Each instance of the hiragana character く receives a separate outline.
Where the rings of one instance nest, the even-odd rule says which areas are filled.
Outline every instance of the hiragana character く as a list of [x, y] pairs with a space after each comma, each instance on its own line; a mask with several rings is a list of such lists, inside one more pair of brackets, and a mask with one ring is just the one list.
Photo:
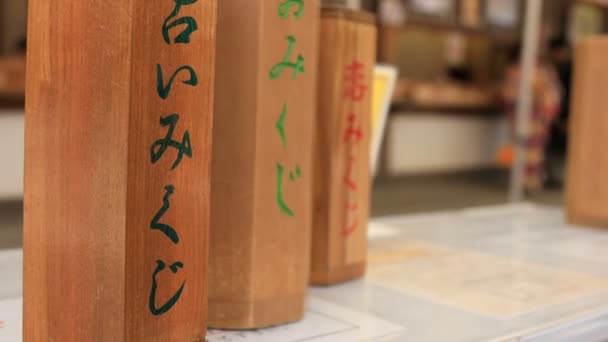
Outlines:
[[175, 187], [173, 185], [169, 185], [165, 187], [166, 193], [163, 199], [163, 205], [156, 214], [151, 222], [150, 227], [151, 229], [160, 231], [164, 234], [175, 244], [179, 244], [179, 236], [175, 230], [169, 225], [161, 223], [160, 222], [165, 213], [169, 210], [170, 206], [170, 198], [175, 191]]

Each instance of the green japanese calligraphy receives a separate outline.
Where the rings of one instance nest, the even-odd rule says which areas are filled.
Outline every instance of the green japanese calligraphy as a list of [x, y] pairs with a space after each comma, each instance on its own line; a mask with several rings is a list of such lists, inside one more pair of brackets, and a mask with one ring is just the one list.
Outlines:
[[282, 19], [288, 19], [291, 7], [294, 6], [298, 6], [298, 7], [294, 13], [294, 15], [296, 19], [300, 19], [302, 17], [304, 10], [304, 1], [302, 0], [285, 0], [279, 7], [278, 11], [279, 15]]
[[174, 170], [181, 162], [184, 155], [192, 159], [192, 152], [189, 131], [185, 131], [183, 138], [181, 143], [172, 139], [175, 128], [179, 120], [179, 114], [173, 114], [171, 115], [160, 119], [160, 124], [164, 127], [169, 127], [166, 136], [162, 139], [157, 140], [151, 147], [151, 160], [153, 164], [156, 164], [162, 157], [168, 148], [171, 147], [178, 150], [178, 155], [171, 169]]
[[278, 131], [281, 138], [282, 144], [284, 149], [287, 149], [287, 143], [285, 131], [285, 123], [287, 116], [288, 112], [287, 111], [287, 104], [285, 101], [282, 112], [276, 124], [276, 127]]
[[[282, 164], [277, 164], [277, 191], [276, 198], [277, 204], [280, 210], [286, 215], [290, 217], [295, 217], [295, 213], [293, 211], [286, 203], [284, 197], [284, 188], [283, 181], [285, 170]], [[289, 177], [292, 182], [294, 182], [302, 176], [300, 167], [297, 165], [295, 173], [291, 171]]]
[[[153, 282], [152, 285], [149, 298], [149, 309], [152, 314], [156, 316], [162, 315], [166, 313], [174, 307], [177, 303], [182, 294], [186, 283], [184, 282], [175, 294], [164, 304], [159, 308], [156, 304], [156, 293], [158, 288], [157, 275], [163, 271], [166, 267], [165, 262], [161, 260], [157, 260], [157, 266], [153, 274], [152, 279]], [[178, 261], [171, 265], [169, 267], [173, 274], [177, 274], [179, 270], [184, 268], [184, 264]]]
[[191, 5], [197, 2], [199, 0], [173, 0], [175, 3], [175, 7], [171, 14], [166, 18], [163, 24], [162, 31], [163, 37], [166, 44], [171, 45], [171, 39], [169, 35], [169, 31], [174, 28], [181, 25], [186, 25], [186, 28], [182, 32], [178, 34], [174, 40], [174, 44], [186, 44], [190, 43], [190, 35], [194, 32], [198, 30], [198, 25], [195, 19], [191, 16], [183, 17], [173, 20], [177, 16], [181, 9], [182, 5]]
[[297, 63], [290, 62], [291, 57], [295, 48], [297, 41], [294, 36], [287, 36], [286, 38], [288, 42], [288, 48], [284, 58], [281, 62], [275, 65], [271, 70], [269, 74], [270, 79], [275, 80], [281, 77], [283, 71], [287, 68], [293, 69], [292, 79], [296, 79], [299, 73], [303, 74], [305, 72], [304, 65], [304, 58], [300, 53], [297, 58]]
[[171, 90], [173, 84], [178, 74], [182, 71], [187, 71], [189, 74], [189, 79], [182, 81], [182, 83], [194, 87], [198, 85], [198, 78], [196, 73], [191, 66], [183, 66], [177, 69], [173, 74], [166, 85], [164, 83], [163, 70], [161, 65], [157, 63], [157, 91], [159, 96], [163, 99], [167, 99]]
[[154, 217], [150, 224], [150, 228], [154, 230], [159, 230], [169, 238], [175, 244], [179, 244], [179, 237], [176, 231], [171, 226], [159, 222], [170, 207], [170, 198], [175, 191], [175, 187], [173, 185], [169, 185], [165, 187], [166, 193], [163, 199], [163, 205]]
[[290, 172], [289, 177], [292, 182], [294, 182], [298, 179], [301, 178], [302, 174], [301, 173], [301, 169], [299, 165], [297, 165], [296, 168], [295, 172]]

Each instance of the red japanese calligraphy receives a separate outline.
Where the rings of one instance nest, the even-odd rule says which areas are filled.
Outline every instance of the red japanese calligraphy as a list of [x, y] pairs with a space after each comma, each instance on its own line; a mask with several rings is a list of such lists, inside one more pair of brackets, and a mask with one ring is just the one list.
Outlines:
[[363, 133], [361, 125], [356, 126], [355, 124], [357, 120], [356, 114], [350, 114], [347, 118], [349, 124], [344, 134], [344, 143], [351, 143], [355, 145], [359, 144], [363, 137]]
[[[359, 225], [358, 213], [359, 205], [356, 199], [356, 193], [359, 189], [357, 175], [357, 170], [356, 149], [364, 137], [363, 127], [358, 122], [358, 114], [351, 112], [346, 116], [347, 125], [343, 135], [343, 141], [348, 147], [348, 164], [346, 168], [346, 173], [344, 177], [344, 183], [347, 191], [345, 209], [345, 215], [344, 225], [342, 229], [342, 234], [345, 238], [350, 236], [356, 232]], [[359, 102], [365, 99], [368, 88], [365, 82], [365, 76], [363, 72], [365, 68], [363, 64], [356, 60], [346, 67], [345, 86], [345, 97], [355, 102]]]
[[356, 102], [360, 102], [364, 99], [368, 89], [368, 87], [364, 84], [365, 76], [363, 72], [364, 70], [364, 64], [363, 64], [356, 60], [354, 60], [351, 64], [347, 66], [346, 70], [346, 74], [345, 78], [346, 84], [345, 96], [350, 99]]
[[356, 161], [354, 157], [351, 157], [348, 164], [347, 171], [347, 172], [344, 178], [346, 186], [351, 190], [353, 191], [357, 191], [358, 189], [357, 182], [355, 177], [353, 177], [354, 165]]

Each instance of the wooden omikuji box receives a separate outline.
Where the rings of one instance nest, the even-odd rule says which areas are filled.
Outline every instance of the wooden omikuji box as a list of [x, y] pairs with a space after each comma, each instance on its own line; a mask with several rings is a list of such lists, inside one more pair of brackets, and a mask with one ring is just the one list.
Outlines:
[[575, 73], [573, 91], [573, 101], [571, 109], [569, 141], [569, 167], [567, 179], [567, 213], [570, 223], [603, 227], [608, 228], [608, 154], [605, 150], [608, 143], [608, 97], [606, 93], [608, 82], [608, 37], [586, 39], [577, 46], [575, 60]]
[[376, 29], [374, 17], [366, 12], [343, 9], [327, 9], [323, 10], [322, 16], [320, 48], [320, 59], [314, 169], [314, 203], [311, 266], [311, 284], [328, 285], [361, 277], [365, 274], [367, 249], [367, 227], [369, 216], [370, 188], [370, 170], [369, 166], [373, 80], [376, 48]]
[[152, 7], [148, 1], [134, 0], [125, 2], [46, 0], [30, 0], [29, 12], [27, 76], [24, 247], [24, 341], [204, 341], [206, 332], [207, 274], [211, 141], [215, 45], [216, 1], [156, 1]]
[[312, 201], [312, 150], [315, 109], [318, 51], [319, 1], [250, 0], [218, 0], [218, 17], [217, 74], [212, 173], [212, 202], [211, 223], [209, 323], [214, 328], [244, 329], [264, 327], [295, 321], [303, 317], [309, 272]]

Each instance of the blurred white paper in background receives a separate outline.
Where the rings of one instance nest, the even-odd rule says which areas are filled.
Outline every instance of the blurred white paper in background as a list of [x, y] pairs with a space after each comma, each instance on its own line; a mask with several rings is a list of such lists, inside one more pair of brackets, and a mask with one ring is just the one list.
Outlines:
[[411, 5], [414, 11], [421, 13], [430, 15], [434, 15], [444, 17], [448, 17], [454, 14], [455, 6], [455, 0], [411, 0]]
[[378, 19], [381, 24], [385, 26], [400, 26], [404, 24], [407, 18], [407, 13], [404, 5], [402, 0], [381, 0], [379, 3], [378, 15]]
[[489, 24], [501, 28], [512, 28], [519, 24], [520, 18], [520, 0], [487, 0], [485, 5], [486, 13], [486, 17]]

